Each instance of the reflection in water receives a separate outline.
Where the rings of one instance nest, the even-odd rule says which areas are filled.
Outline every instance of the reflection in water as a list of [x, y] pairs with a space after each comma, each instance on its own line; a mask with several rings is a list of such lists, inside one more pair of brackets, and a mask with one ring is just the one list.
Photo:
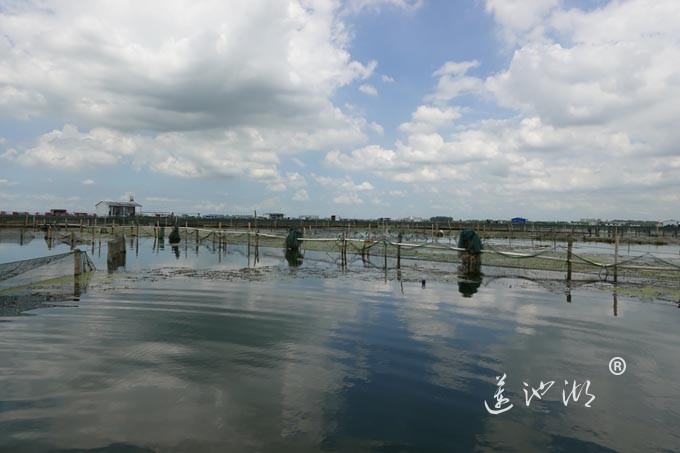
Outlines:
[[297, 249], [295, 250], [288, 249], [285, 253], [285, 257], [287, 262], [290, 267], [297, 267], [303, 264], [303, 255]]
[[177, 245], [172, 245], [173, 254], [174, 253], [176, 258], [179, 259], [180, 257], [180, 253], [179, 246]]
[[481, 285], [483, 280], [483, 275], [481, 271], [481, 258], [480, 254], [476, 254], [464, 252], [461, 252], [461, 263], [458, 267], [457, 271], [459, 276], [458, 283], [458, 291], [465, 297], [470, 298], [477, 292]]
[[471, 297], [477, 292], [480, 287], [482, 283], [482, 279], [481, 275], [475, 279], [465, 280], [458, 280], [458, 289], [461, 294], [465, 297]]
[[116, 272], [120, 267], [124, 268], [126, 264], [126, 248], [125, 237], [121, 235], [114, 238], [113, 240], [107, 241], [107, 269], [109, 273]]
[[[106, 279], [109, 285], [124, 280], [115, 290], [91, 288], [75, 306], [37, 310], [24, 317], [0, 319], [0, 425], [0, 451], [600, 451], [674, 451], [679, 443], [675, 422], [678, 416], [680, 336], [676, 329], [679, 313], [674, 305], [636, 302], [618, 294], [612, 311], [612, 294], [573, 287], [574, 303], [565, 303], [562, 291], [550, 291], [534, 281], [492, 277], [459, 279], [456, 285], [408, 268], [396, 272], [351, 266], [340, 273], [333, 261], [326, 266], [323, 255], [307, 251], [303, 265], [301, 256], [284, 256], [281, 249], [263, 256], [258, 269], [244, 269], [246, 246], [233, 245], [218, 271], [211, 253], [182, 255], [181, 272], [189, 267], [202, 278], [146, 276], [142, 279]], [[148, 241], [138, 257], [130, 253], [126, 271], [176, 265], [179, 246], [158, 254]], [[593, 406], [562, 405], [560, 384], [566, 380], [592, 381]], [[515, 408], [501, 417], [487, 414], [483, 402], [494, 398], [497, 376], [507, 374], [507, 394]], [[535, 386], [540, 381], [556, 380], [554, 389], [528, 407], [524, 404], [523, 381]], [[630, 371], [615, 379], [606, 366], [613, 356], [625, 357]], [[68, 282], [75, 296], [85, 288]], [[299, 269], [288, 273], [286, 264]]]
[[[611, 315], [611, 295], [580, 293], [584, 303], [564, 304], [562, 296], [535, 287], [510, 289], [504, 279], [478, 289], [473, 303], [446, 284], [434, 282], [423, 292], [417, 283], [403, 292], [398, 281], [362, 281], [351, 277], [332, 279], [299, 279], [252, 282], [180, 278], [149, 282], [120, 291], [87, 293], [76, 307], [36, 312], [29, 322], [19, 318], [0, 329], [1, 414], [0, 451], [101, 448], [114, 442], [165, 451], [510, 451], [672, 451], [678, 440], [674, 429], [680, 365], [675, 358], [680, 347], [675, 306], [636, 303], [619, 297], [627, 316], [616, 318]], [[592, 380], [593, 407], [563, 406], [559, 389], [525, 407], [522, 382], [557, 380]], [[493, 398], [497, 375], [507, 373], [507, 395], [515, 407], [503, 417], [486, 413], [483, 402]], [[631, 378], [614, 380], [605, 365], [612, 355], [629, 358]], [[651, 332], [638, 329], [653, 323]]]
[[107, 271], [110, 273], [116, 272], [119, 268], [125, 268], [126, 264], [126, 253], [124, 250], [121, 252], [113, 252], [109, 246], [107, 253]]

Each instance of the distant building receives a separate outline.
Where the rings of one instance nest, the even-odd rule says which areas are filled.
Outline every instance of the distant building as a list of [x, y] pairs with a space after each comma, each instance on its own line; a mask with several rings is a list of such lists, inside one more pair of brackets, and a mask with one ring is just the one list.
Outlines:
[[516, 224], [523, 224], [527, 222], [527, 219], [525, 218], [520, 217], [516, 217], [511, 219], [511, 223]]
[[436, 222], [441, 223], [452, 222], [453, 220], [453, 218], [449, 216], [435, 216], [430, 218], [430, 222]]
[[420, 217], [408, 216], [409, 217], [405, 217], [398, 219], [399, 221], [410, 222], [422, 222], [424, 218]]
[[51, 209], [50, 211], [50, 215], [53, 216], [66, 216], [67, 214], [67, 210], [65, 209]]
[[298, 217], [300, 218], [298, 219], [307, 220], [318, 220], [320, 216], [316, 215], [302, 215]]
[[680, 221], [676, 220], [665, 220], [658, 223], [658, 226], [663, 227], [676, 226], [676, 227], [680, 225]]
[[142, 208], [141, 204], [135, 202], [133, 196], [130, 196], [130, 201], [126, 202], [112, 201], [101, 201], [96, 204], [96, 213], [98, 217], [133, 217], [138, 214], [137, 208]]
[[264, 215], [271, 220], [278, 220], [283, 219], [285, 218], [285, 214], [281, 213], [269, 213]]

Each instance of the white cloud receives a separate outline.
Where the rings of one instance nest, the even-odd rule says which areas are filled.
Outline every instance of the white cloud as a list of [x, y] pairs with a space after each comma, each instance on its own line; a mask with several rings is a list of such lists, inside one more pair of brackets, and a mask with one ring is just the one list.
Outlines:
[[543, 123], [559, 128], [580, 125], [601, 126], [603, 131], [616, 130], [634, 142], [648, 145], [639, 148], [659, 153], [675, 153], [680, 142], [680, 133], [669, 119], [680, 116], [680, 67], [677, 63], [680, 59], [680, 30], [674, 25], [680, 14], [680, 4], [673, 1], [658, 1], [652, 9], [647, 1], [610, 2], [606, 7], [589, 12], [574, 10], [553, 12], [551, 22], [552, 30], [563, 38], [563, 43], [543, 39], [528, 43], [516, 50], [508, 69], [486, 80], [486, 87], [502, 105], [512, 108], [527, 116], [538, 116]]
[[[680, 115], [680, 30], [676, 25], [680, 12], [680, 3], [672, 1], [647, 2], [633, 0], [616, 2], [589, 11], [559, 9], [559, 2], [521, 2], [527, 8], [517, 12], [520, 2], [487, 2], [487, 7], [506, 34], [518, 39], [508, 67], [484, 79], [467, 75], [480, 64], [476, 61], [448, 62], [433, 74], [438, 78], [435, 92], [425, 98], [433, 104], [419, 106], [408, 121], [399, 127], [409, 135], [389, 149], [374, 144], [348, 152], [327, 152], [325, 163], [339, 170], [370, 172], [389, 181], [410, 184], [411, 191], [424, 193], [435, 182], [442, 192], [425, 203], [440, 204], [442, 196], [469, 212], [500, 212], [509, 205], [508, 214], [523, 210], [543, 213], [547, 217], [603, 216], [648, 218], [673, 215], [669, 203], [679, 188], [680, 161], [675, 157], [680, 149], [680, 131], [674, 123]], [[463, 94], [478, 95], [514, 111], [504, 119], [461, 122], [448, 137], [439, 130], [459, 118], [463, 110], [449, 103]], [[467, 201], [471, 196], [476, 200], [473, 208]]]
[[352, 178], [348, 177], [342, 178], [336, 178], [323, 176], [313, 175], [314, 180], [322, 187], [334, 192], [333, 201], [338, 204], [345, 204], [349, 205], [356, 204], [363, 204], [363, 200], [359, 194], [362, 193], [369, 193], [375, 189], [373, 185], [367, 181], [359, 183], [355, 183]]
[[350, 192], [348, 193], [342, 193], [337, 195], [333, 198], [333, 202], [339, 204], [354, 205], [359, 204], [363, 204], [363, 200], [359, 197], [357, 193]]
[[470, 93], [475, 94], [480, 93], [484, 88], [484, 83], [482, 79], [465, 75], [469, 70], [479, 66], [479, 62], [475, 61], [447, 62], [432, 75], [439, 78], [436, 89], [434, 93], [426, 97], [426, 100], [434, 102], [443, 103], [451, 100], [461, 95]]
[[309, 195], [306, 189], [300, 189], [295, 192], [293, 199], [295, 201], [308, 201], [309, 199]]
[[392, 83], [396, 80], [394, 78], [388, 75], [384, 75], [384, 73], [381, 77], [381, 81], [384, 83]]
[[95, 184], [95, 181], [91, 179], [86, 179], [82, 181], [81, 184], [86, 185], [91, 185]]
[[359, 86], [359, 91], [360, 91], [365, 94], [372, 96], [376, 96], [378, 95], [378, 91], [377, 90], [374, 86], [367, 84], [363, 84]]
[[0, 187], [6, 187], [14, 185], [18, 184], [17, 183], [13, 181], [6, 179], [0, 179]]
[[541, 24], [544, 18], [561, 3], [561, 0], [486, 0], [485, 8], [487, 12], [492, 14], [496, 22], [501, 26], [502, 36], [508, 43], [512, 44], [524, 34], [528, 33], [537, 28], [541, 31]]
[[374, 189], [373, 185], [369, 182], [365, 181], [357, 184], [349, 177], [341, 178], [337, 178], [313, 175], [316, 182], [322, 186], [352, 192], [369, 191]]
[[391, 150], [387, 150], [377, 145], [371, 145], [366, 147], [354, 150], [349, 154], [345, 154], [338, 151], [332, 151], [327, 154], [325, 158], [325, 163], [333, 168], [355, 171], [360, 171], [365, 169], [376, 170], [382, 169], [388, 170], [396, 165], [397, 159], [396, 153]]
[[[107, 129], [99, 128], [89, 132], [81, 132], [72, 126], [67, 126], [62, 130], [55, 130], [40, 137], [35, 146], [22, 152], [6, 153], [3, 158], [22, 164], [33, 166], [52, 166], [66, 169], [77, 170], [103, 164], [113, 165], [124, 162], [136, 167], [146, 166], [159, 173], [185, 178], [214, 177], [222, 178], [241, 177], [261, 182], [272, 191], [281, 191], [306, 187], [306, 179], [297, 172], [281, 175], [278, 169], [279, 159], [276, 153], [270, 150], [278, 140], [277, 136], [264, 137], [251, 130], [231, 131], [227, 133], [220, 131], [196, 131], [163, 133], [153, 137], [122, 133]], [[92, 180], [84, 180], [83, 184], [93, 184]], [[300, 139], [305, 137], [293, 137], [291, 141]]]
[[[162, 8], [123, 1], [115, 4], [94, 1], [81, 4], [46, 1], [42, 8], [33, 8], [31, 3], [18, 4], [0, 13], [0, 26], [4, 36], [0, 43], [0, 115], [13, 118], [56, 117], [67, 123], [63, 128], [41, 136], [33, 144], [8, 150], [1, 156], [25, 165], [47, 165], [59, 168], [76, 169], [89, 166], [125, 164], [144, 165], [163, 173], [186, 177], [225, 176], [247, 174], [253, 166], [260, 172], [263, 166], [274, 164], [280, 154], [360, 144], [373, 126], [358, 114], [347, 114], [331, 102], [336, 89], [371, 76], [377, 64], [373, 61], [363, 63], [352, 59], [348, 51], [350, 39], [339, 2], [295, 0], [284, 1], [244, 0], [225, 3], [214, 0], [187, 8], [185, 2], [167, 1]], [[413, 2], [380, 2], [406, 8], [414, 7]], [[357, 2], [356, 8], [360, 10], [378, 2]]]
[[2, 156], [7, 159], [12, 160], [24, 165], [35, 166], [51, 166], [69, 169], [76, 169], [91, 166], [107, 165], [111, 166], [133, 157], [141, 139], [104, 128], [96, 128], [87, 133], [81, 133], [74, 125], [67, 125], [61, 130], [54, 130], [39, 137], [33, 146], [22, 151], [11, 149]]
[[363, 10], [371, 10], [376, 12], [380, 11], [382, 7], [388, 6], [408, 11], [413, 11], [421, 7], [425, 0], [347, 0], [347, 6], [350, 11], [355, 13], [360, 12]]
[[432, 106], [420, 105], [412, 115], [412, 121], [400, 124], [399, 129], [406, 132], [411, 133], [431, 132], [443, 127], [451, 125], [453, 121], [461, 117], [460, 109], [453, 107], [445, 107], [441, 108]]

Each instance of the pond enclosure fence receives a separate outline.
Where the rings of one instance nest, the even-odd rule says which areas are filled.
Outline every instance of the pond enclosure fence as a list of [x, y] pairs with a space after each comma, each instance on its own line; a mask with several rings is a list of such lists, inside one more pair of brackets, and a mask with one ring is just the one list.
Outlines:
[[[565, 242], [527, 239], [502, 241], [485, 237], [481, 260], [485, 273], [493, 267], [494, 275], [521, 275], [529, 278], [562, 279], [569, 281], [605, 281], [680, 286], [680, 253], [638, 251], [630, 243], [620, 248], [619, 237], [615, 236], [613, 245], [600, 243], [584, 244], [569, 240]], [[386, 228], [352, 229], [348, 226], [333, 230], [302, 227], [301, 250], [303, 254], [307, 251], [325, 252], [328, 260], [346, 266], [351, 261], [359, 260], [378, 267], [400, 269], [408, 262], [424, 261], [460, 265], [465, 251], [456, 246], [458, 231], [449, 230], [447, 235], [441, 231], [391, 231]], [[255, 223], [246, 229], [212, 228], [194, 228], [186, 225], [179, 228], [181, 240], [179, 247], [184, 249], [204, 247], [227, 254], [231, 245], [239, 245], [247, 256], [258, 263], [261, 248], [278, 248], [283, 256], [287, 232], [283, 231], [262, 232]], [[137, 223], [128, 225], [86, 226], [82, 225], [66, 228], [48, 226], [44, 232], [27, 230], [21, 234], [43, 234], [49, 246], [55, 242], [69, 243], [72, 249], [79, 245], [90, 245], [92, 253], [113, 238], [123, 242], [123, 253], [127, 242], [132, 249], [144, 237], [153, 237], [155, 247], [165, 243], [172, 228], [155, 225], [141, 225]], [[460, 272], [460, 268], [453, 267], [452, 271]]]

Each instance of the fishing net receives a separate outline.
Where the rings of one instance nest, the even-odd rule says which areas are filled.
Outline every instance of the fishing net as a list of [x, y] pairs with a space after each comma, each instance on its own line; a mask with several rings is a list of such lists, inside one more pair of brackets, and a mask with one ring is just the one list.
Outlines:
[[77, 250], [66, 253], [0, 264], [0, 314], [11, 314], [15, 311], [19, 312], [39, 306], [42, 302], [75, 299], [79, 298], [81, 293], [85, 291], [91, 274], [96, 269], [94, 264], [86, 252]]

